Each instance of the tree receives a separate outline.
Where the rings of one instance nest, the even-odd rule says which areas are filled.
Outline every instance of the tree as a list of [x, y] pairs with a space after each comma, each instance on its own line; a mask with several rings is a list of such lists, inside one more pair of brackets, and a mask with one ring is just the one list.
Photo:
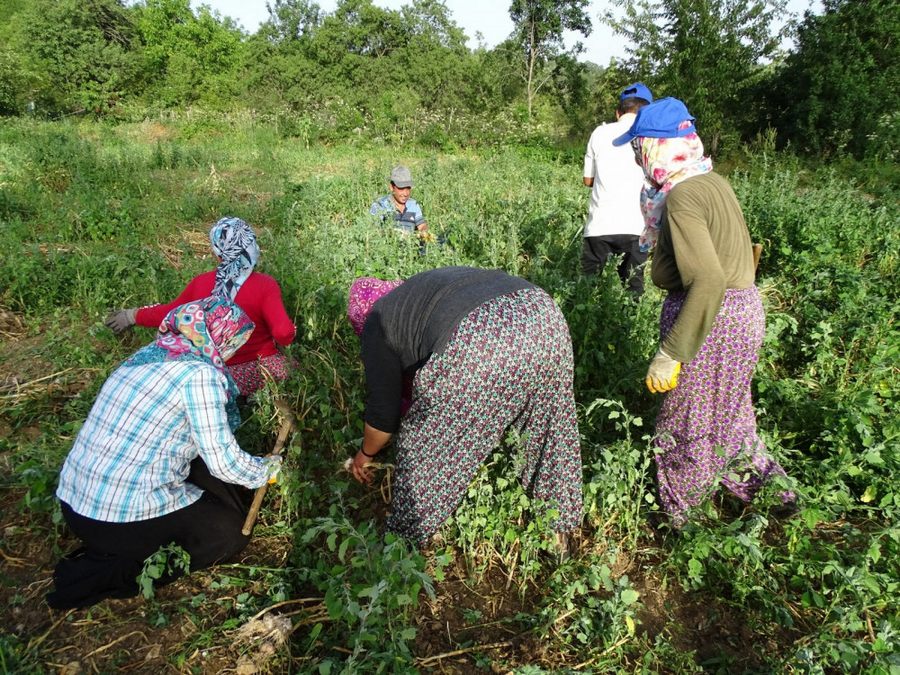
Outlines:
[[423, 108], [451, 108], [463, 105], [463, 93], [471, 88], [468, 83], [471, 60], [464, 33], [452, 20], [442, 0], [416, 0], [397, 11], [378, 7], [369, 0], [340, 0], [334, 12], [327, 15], [309, 0], [276, 0], [268, 5], [270, 18], [250, 41], [247, 68], [248, 94], [256, 100], [262, 95], [281, 100], [296, 108], [317, 107], [328, 101], [340, 101], [339, 108], [353, 108], [363, 113], [373, 113], [387, 123]]
[[231, 99], [238, 84], [238, 73], [243, 45], [242, 33], [230, 18], [223, 18], [202, 5], [196, 16], [187, 0], [146, 0], [134, 8], [136, 29], [142, 44], [142, 56], [148, 96], [168, 106], [189, 103], [200, 100], [216, 105]]
[[446, 110], [464, 106], [471, 76], [470, 67], [473, 63], [467, 46], [465, 33], [453, 21], [444, 3], [439, 0], [413, 0], [412, 4], [403, 7], [401, 11], [406, 39], [397, 54], [400, 67], [404, 70], [406, 80], [413, 85], [424, 108]]
[[270, 17], [260, 28], [259, 32], [275, 43], [297, 42], [311, 34], [322, 22], [324, 14], [319, 5], [308, 0], [274, 0], [265, 4]]
[[[589, 0], [513, 0], [510, 6], [510, 15], [515, 26], [514, 36], [524, 58], [524, 77], [526, 84], [526, 92], [528, 115], [531, 116], [535, 94], [552, 78], [552, 70], [542, 70], [549, 60], [561, 52], [563, 45], [563, 33], [567, 30], [579, 32], [588, 37], [592, 28], [590, 18], [585, 10]], [[581, 48], [580, 44], [573, 49], [574, 53], [578, 53]]]
[[685, 101], [698, 123], [705, 140], [714, 153], [723, 134], [735, 135], [748, 116], [757, 112], [747, 106], [750, 91], [763, 75], [763, 63], [779, 54], [780, 45], [790, 28], [789, 24], [775, 27], [786, 14], [785, 0], [613, 0], [625, 12], [618, 18], [608, 11], [604, 19], [616, 33], [628, 39], [626, 67], [638, 78], [655, 84], [656, 93], [675, 96]]
[[898, 152], [900, 89], [897, 85], [897, 65], [900, 61], [900, 4], [889, 0], [872, 0], [865, 2], [846, 0], [825, 0], [823, 15], [806, 14], [798, 32], [796, 49], [788, 56], [767, 98], [781, 141], [791, 141], [798, 149], [820, 153], [847, 151], [859, 158], [870, 155], [890, 158]]
[[22, 111], [28, 83], [25, 73], [25, 66], [19, 54], [4, 46], [0, 46], [0, 115], [14, 115]]
[[[589, 136], [598, 121], [597, 112], [594, 107], [598, 94], [596, 84], [603, 76], [605, 70], [593, 63], [584, 63], [567, 54], [557, 59], [553, 80], [554, 91], [558, 92], [557, 100], [567, 121], [570, 137], [582, 139], [585, 135]], [[605, 119], [615, 107], [616, 100], [606, 108], [601, 116]], [[600, 98], [604, 98], [601, 91]]]
[[26, 0], [7, 0], [0, 8], [0, 115], [13, 115], [21, 112], [33, 94], [39, 87], [39, 75], [35, 72], [33, 64], [29, 63], [25, 56], [25, 39], [22, 19], [27, 7]]
[[120, 99], [133, 91], [137, 70], [133, 29], [127, 9], [118, 0], [37, 0], [26, 10], [23, 22], [25, 39], [22, 45], [34, 63], [43, 85], [36, 93], [40, 103], [54, 111], [102, 112], [114, 106]]

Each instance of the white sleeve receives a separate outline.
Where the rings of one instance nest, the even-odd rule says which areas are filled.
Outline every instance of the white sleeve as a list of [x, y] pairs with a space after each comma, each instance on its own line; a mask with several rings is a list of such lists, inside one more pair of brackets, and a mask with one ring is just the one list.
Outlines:
[[594, 168], [593, 137], [593, 133], [587, 145], [584, 158], [583, 177], [587, 178], [591, 178], [595, 177]]

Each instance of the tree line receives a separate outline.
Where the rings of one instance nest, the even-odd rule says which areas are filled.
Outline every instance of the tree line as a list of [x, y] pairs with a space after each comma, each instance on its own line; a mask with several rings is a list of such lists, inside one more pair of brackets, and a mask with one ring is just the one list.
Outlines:
[[[900, 104], [895, 67], [900, 61], [900, 4], [887, 0], [824, 0], [821, 13], [806, 12], [799, 22], [789, 20], [783, 0], [612, 0], [610, 11], [598, 18], [588, 15], [587, 0], [510, 0], [514, 31], [497, 47], [467, 47], [467, 37], [441, 0], [415, 0], [398, 10], [382, 9], [369, 0], [340, 0], [332, 13], [310, 0], [270, 0], [268, 19], [252, 34], [205, 6], [193, 11], [188, 0], [143, 0], [127, 5], [121, 0], [6, 0], [0, 7], [0, 114], [53, 117], [80, 114], [112, 117], [195, 106], [219, 110], [250, 109], [280, 115], [289, 134], [337, 138], [355, 131], [395, 139], [398, 126], [417, 141], [436, 144], [484, 140], [503, 131], [580, 138], [614, 109], [616, 91], [632, 80], [643, 80], [659, 95], [674, 95], [686, 101], [712, 150], [727, 148], [774, 128], [778, 144], [817, 155], [844, 154], [893, 162], [900, 146]], [[580, 45], [566, 51], [562, 38], [565, 29], [589, 35], [594, 21], [604, 21], [627, 42], [627, 56], [602, 65], [577, 61]], [[789, 36], [795, 39], [789, 51], [782, 47]]]

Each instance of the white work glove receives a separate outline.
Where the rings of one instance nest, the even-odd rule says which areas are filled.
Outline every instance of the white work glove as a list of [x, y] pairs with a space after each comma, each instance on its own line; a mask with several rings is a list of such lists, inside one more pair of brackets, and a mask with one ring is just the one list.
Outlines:
[[111, 329], [117, 335], [130, 328], [135, 325], [137, 308], [132, 308], [128, 309], [120, 309], [109, 314], [105, 321], [105, 325]]
[[677, 380], [681, 367], [681, 363], [672, 358], [660, 348], [651, 362], [646, 375], [645, 383], [650, 392], [655, 393], [663, 393], [675, 388], [677, 385]]
[[267, 469], [267, 484], [272, 485], [276, 484], [282, 468], [283, 457], [279, 455], [270, 455], [265, 458], [269, 461]]

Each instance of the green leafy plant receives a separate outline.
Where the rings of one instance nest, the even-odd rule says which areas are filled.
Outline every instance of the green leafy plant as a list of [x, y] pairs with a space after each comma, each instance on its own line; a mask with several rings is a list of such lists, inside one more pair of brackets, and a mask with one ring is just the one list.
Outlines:
[[[416, 629], [410, 623], [421, 593], [434, 597], [433, 583], [425, 571], [425, 559], [402, 539], [390, 533], [379, 535], [371, 522], [355, 523], [348, 519], [339, 505], [332, 505], [329, 516], [314, 519], [314, 524], [302, 535], [302, 542], [307, 545], [323, 538], [330, 560], [320, 562], [312, 579], [324, 593], [324, 601], [331, 619], [340, 622], [346, 632], [345, 640], [351, 652], [341, 667], [341, 672], [355, 672], [361, 668], [379, 673], [407, 667], [413, 658], [408, 644], [416, 637]], [[323, 629], [320, 624], [313, 628], [313, 641]], [[331, 669], [333, 662], [326, 659], [320, 668]]]
[[590, 657], [591, 663], [604, 658], [608, 667], [621, 658], [621, 653], [617, 651], [626, 640], [636, 634], [636, 611], [639, 607], [640, 594], [633, 586], [627, 575], [614, 576], [613, 571], [617, 558], [617, 551], [611, 549], [600, 555], [589, 554], [556, 570], [546, 582], [550, 592], [546, 595], [547, 601], [540, 614], [542, 636], [575, 648], [584, 656]]
[[521, 594], [540, 572], [548, 559], [555, 559], [558, 554], [551, 524], [559, 514], [552, 506], [528, 497], [518, 478], [524, 459], [523, 437], [511, 430], [505, 439], [503, 451], [494, 453], [490, 460], [484, 463], [469, 486], [461, 504], [443, 529], [445, 538], [456, 543], [461, 549], [472, 572], [479, 575], [497, 561], [508, 570], [510, 582], [514, 579]]
[[170, 581], [181, 574], [187, 574], [190, 570], [190, 556], [183, 548], [173, 543], [161, 547], [144, 561], [142, 571], [136, 579], [141, 593], [146, 600], [155, 597], [155, 583]]
[[[900, 591], [898, 415], [898, 209], [878, 165], [854, 165], [854, 183], [843, 178], [848, 167], [809, 168], [763, 139], [730, 175], [754, 240], [765, 243], [757, 279], [767, 312], [767, 331], [754, 381], [759, 435], [791, 477], [768, 484], [749, 507], [721, 495], [705, 501], [690, 526], [672, 531], [657, 502], [652, 437], [658, 399], [642, 386], [645, 368], [657, 345], [661, 292], [651, 286], [637, 303], [628, 298], [611, 265], [598, 278], [582, 279], [577, 264], [587, 194], [573, 176], [583, 148], [558, 148], [546, 142], [547, 110], [537, 104], [531, 124], [523, 111], [501, 106], [488, 116], [471, 110], [449, 116], [424, 111], [412, 122], [388, 104], [329, 116], [346, 103], [325, 102], [299, 113], [220, 111], [124, 112], [123, 121], [8, 119], [0, 127], [0, 306], [22, 320], [0, 337], [0, 460], [3, 504], [21, 505], [15, 521], [4, 528], [0, 587], [9, 626], [26, 626], [0, 645], [9, 670], [36, 669], [83, 644], [83, 655], [117, 639], [131, 612], [127, 603], [106, 603], [90, 611], [109, 630], [92, 643], [77, 612], [52, 631], [25, 609], [43, 593], [55, 549], [74, 546], [54, 498], [55, 475], [110, 369], [154, 336], [147, 328], [116, 338], [101, 322], [108, 309], [172, 299], [194, 275], [212, 268], [205, 231], [224, 212], [242, 216], [259, 228], [260, 270], [278, 279], [298, 336], [287, 352], [299, 365], [288, 380], [270, 386], [245, 407], [238, 441], [250, 452], [267, 453], [279, 424], [273, 402], [285, 399], [298, 419], [278, 489], [271, 492], [242, 562], [212, 569], [201, 593], [139, 604], [152, 623], [169, 623], [184, 635], [171, 660], [180, 670], [201, 669], [233, 647], [233, 632], [262, 610], [297, 615], [284, 667], [295, 672], [389, 672], [447, 666], [542, 670], [689, 672], [716, 670], [892, 673], [897, 667]], [[378, 492], [353, 484], [339, 467], [360, 438], [365, 395], [359, 342], [346, 321], [347, 289], [355, 276], [406, 277], [434, 266], [495, 266], [523, 276], [549, 291], [567, 318], [573, 347], [584, 478], [585, 526], [572, 539], [571, 559], [560, 566], [549, 530], [553, 509], [528, 499], [516, 478], [520, 439], [511, 436], [489, 456], [433, 552], [421, 553], [379, 532], [387, 508]], [[366, 219], [367, 206], [382, 190], [400, 146], [416, 177], [415, 196], [446, 245], [426, 247]], [[371, 128], [393, 140], [440, 127], [445, 153], [366, 138]], [[779, 493], [789, 487], [802, 497], [796, 517], [778, 518]], [[90, 657], [101, 671], [128, 665], [112, 648]], [[144, 582], [157, 589], [170, 561], [158, 556]]]
[[613, 523], [619, 530], [620, 536], [627, 536], [633, 543], [641, 535], [646, 511], [658, 511], [659, 507], [650, 483], [651, 468], [653, 464], [653, 452], [649, 445], [650, 435], [644, 435], [639, 440], [632, 437], [632, 433], [643, 428], [643, 419], [628, 412], [620, 401], [605, 399], [596, 399], [587, 406], [583, 415], [586, 425], [593, 425], [598, 415], [603, 414], [616, 431], [619, 440], [598, 450], [593, 462], [586, 466], [585, 501], [585, 511], [587, 522], [599, 532], [605, 532]]

